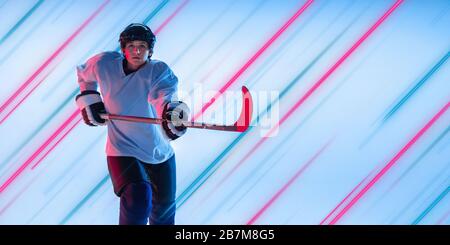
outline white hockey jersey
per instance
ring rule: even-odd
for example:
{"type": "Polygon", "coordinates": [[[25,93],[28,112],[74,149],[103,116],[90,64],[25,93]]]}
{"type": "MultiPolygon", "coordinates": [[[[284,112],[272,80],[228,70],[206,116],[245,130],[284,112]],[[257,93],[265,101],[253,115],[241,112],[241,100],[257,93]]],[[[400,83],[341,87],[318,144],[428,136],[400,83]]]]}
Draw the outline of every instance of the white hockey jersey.
{"type": "MultiPolygon", "coordinates": [[[[105,52],[92,57],[84,64],[77,67],[78,82],[81,91],[90,90],[96,90],[99,85],[107,113],[115,114],[145,117],[161,117],[164,104],[169,101],[177,100],[177,90],[178,80],[169,67],[163,62],[155,60],[150,60],[138,70],[125,76],[122,63],[124,58],[122,54],[117,52],[105,52]]],[[[174,154],[173,150],[168,141],[163,135],[162,129],[159,125],[131,122],[109,120],[107,124],[108,132],[106,148],[106,156],[131,156],[147,163],[156,164],[164,162],[174,154]]]]}

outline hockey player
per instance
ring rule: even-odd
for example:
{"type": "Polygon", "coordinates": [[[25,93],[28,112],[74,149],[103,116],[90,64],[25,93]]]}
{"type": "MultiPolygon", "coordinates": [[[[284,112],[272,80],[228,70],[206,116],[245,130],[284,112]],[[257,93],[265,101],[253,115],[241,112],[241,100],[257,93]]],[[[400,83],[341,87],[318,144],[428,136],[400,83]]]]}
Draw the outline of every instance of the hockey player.
{"type": "Polygon", "coordinates": [[[108,130],[106,149],[107,163],[115,194],[120,197],[120,205],[119,224],[174,224],[175,214],[176,171],[175,166],[175,154],[168,141],[174,140],[185,134],[186,128],[180,123],[188,120],[189,110],[187,105],[177,99],[177,90],[178,80],[170,68],[164,62],[152,59],[155,36],[147,25],[133,23],[127,26],[120,36],[120,44],[122,52],[104,52],[94,56],[85,63],[77,67],[78,81],[81,93],[76,96],[76,102],[87,125],[92,126],[106,125],[108,130]],[[105,120],[100,116],[105,113],[147,117],[156,117],[166,119],[161,126],[141,123],[109,120],[105,120]],[[99,85],[100,93],[96,90],[99,85]]]}

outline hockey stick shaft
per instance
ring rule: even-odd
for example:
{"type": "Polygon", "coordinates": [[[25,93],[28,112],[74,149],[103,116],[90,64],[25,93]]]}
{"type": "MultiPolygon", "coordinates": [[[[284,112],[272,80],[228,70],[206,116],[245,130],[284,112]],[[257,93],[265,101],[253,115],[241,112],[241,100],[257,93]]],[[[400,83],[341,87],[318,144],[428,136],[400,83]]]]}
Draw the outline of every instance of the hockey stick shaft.
{"type": "MultiPolygon", "coordinates": [[[[127,116],[123,115],[107,114],[103,114],[100,116],[104,119],[111,120],[116,120],[133,122],[137,122],[153,124],[160,124],[167,120],[159,118],[149,118],[145,117],[127,116]]],[[[239,132],[235,126],[233,125],[228,126],[224,125],[219,125],[203,123],[193,122],[186,121],[188,122],[183,122],[183,125],[188,128],[208,129],[209,130],[231,131],[235,131],[239,132]]]]}
{"type": "MultiPolygon", "coordinates": [[[[244,86],[242,87],[243,99],[243,105],[239,119],[232,125],[223,125],[211,124],[195,122],[188,122],[190,121],[183,122],[183,125],[188,128],[192,128],[203,129],[224,131],[233,132],[243,132],[247,130],[251,121],[253,105],[252,98],[247,88],[244,86]]],[[[159,118],[152,118],[132,116],[121,115],[109,114],[102,114],[101,117],[108,120],[117,120],[133,122],[137,122],[155,124],[160,124],[167,120],[159,118]]]]}

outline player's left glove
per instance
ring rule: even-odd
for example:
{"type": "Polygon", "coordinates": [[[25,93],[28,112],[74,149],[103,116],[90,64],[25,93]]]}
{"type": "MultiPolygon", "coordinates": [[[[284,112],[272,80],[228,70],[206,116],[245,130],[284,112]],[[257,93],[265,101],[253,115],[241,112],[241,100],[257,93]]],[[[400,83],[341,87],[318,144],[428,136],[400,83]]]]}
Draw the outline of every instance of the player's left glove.
{"type": "Polygon", "coordinates": [[[180,137],[186,133],[187,129],[183,124],[183,122],[187,122],[190,112],[189,107],[184,103],[180,101],[173,101],[167,103],[164,107],[162,114],[162,118],[166,120],[162,122],[162,127],[166,136],[171,140],[174,140],[180,137]]]}

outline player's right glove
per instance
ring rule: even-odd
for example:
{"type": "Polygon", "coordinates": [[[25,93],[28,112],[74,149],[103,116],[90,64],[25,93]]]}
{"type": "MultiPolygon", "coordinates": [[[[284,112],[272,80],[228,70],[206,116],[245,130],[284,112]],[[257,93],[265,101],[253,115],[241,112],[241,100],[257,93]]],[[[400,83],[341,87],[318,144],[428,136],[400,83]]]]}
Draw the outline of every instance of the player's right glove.
{"type": "Polygon", "coordinates": [[[76,102],[81,112],[84,121],[87,125],[92,126],[97,126],[106,125],[106,120],[100,117],[100,114],[106,114],[105,107],[99,92],[91,90],[87,90],[82,92],[76,96],[76,102]]]}
{"type": "Polygon", "coordinates": [[[187,122],[189,117],[190,111],[188,107],[184,102],[178,101],[173,101],[166,104],[163,110],[162,118],[166,120],[162,122],[162,127],[166,136],[171,140],[174,140],[180,137],[186,133],[187,129],[183,124],[183,122],[187,122]]]}

